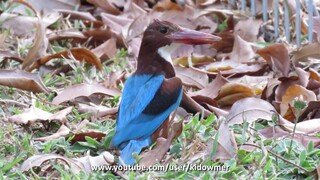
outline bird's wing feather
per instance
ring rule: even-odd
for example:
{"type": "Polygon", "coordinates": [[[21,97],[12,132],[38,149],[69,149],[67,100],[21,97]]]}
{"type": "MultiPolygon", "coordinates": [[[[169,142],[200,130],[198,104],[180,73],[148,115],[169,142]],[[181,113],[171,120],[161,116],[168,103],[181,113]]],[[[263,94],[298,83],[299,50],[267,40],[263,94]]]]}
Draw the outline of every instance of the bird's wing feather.
{"type": "Polygon", "coordinates": [[[153,115],[159,114],[163,112],[167,109],[173,104],[175,104],[181,92],[182,87],[182,83],[180,79],[177,77],[173,77],[175,78],[165,79],[163,82],[161,86],[158,90],[154,97],[143,111],[143,113],[148,114],[155,114],[153,115]]]}
{"type": "Polygon", "coordinates": [[[153,76],[155,75],[132,75],[127,81],[124,88],[122,98],[120,105],[120,111],[118,115],[117,129],[121,129],[127,126],[134,119],[141,114],[141,113],[154,97],[156,93],[160,87],[164,79],[164,75],[153,76]]]}

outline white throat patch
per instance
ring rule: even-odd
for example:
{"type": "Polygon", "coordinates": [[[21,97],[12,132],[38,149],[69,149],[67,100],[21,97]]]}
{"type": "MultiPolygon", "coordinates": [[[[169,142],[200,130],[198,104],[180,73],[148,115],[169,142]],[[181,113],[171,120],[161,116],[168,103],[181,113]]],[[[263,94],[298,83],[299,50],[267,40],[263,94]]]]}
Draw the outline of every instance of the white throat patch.
{"type": "Polygon", "coordinates": [[[171,63],[172,64],[171,54],[182,44],[172,43],[171,45],[167,45],[162,47],[158,49],[157,53],[163,58],[167,61],[171,63]]]}

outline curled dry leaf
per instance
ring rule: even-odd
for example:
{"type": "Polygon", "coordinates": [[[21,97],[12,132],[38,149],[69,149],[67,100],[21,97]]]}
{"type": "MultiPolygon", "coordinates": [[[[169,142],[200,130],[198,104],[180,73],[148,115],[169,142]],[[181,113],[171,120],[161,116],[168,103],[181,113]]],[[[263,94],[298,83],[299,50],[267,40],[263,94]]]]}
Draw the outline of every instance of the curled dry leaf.
{"type": "Polygon", "coordinates": [[[12,87],[32,92],[37,93],[43,92],[48,93],[49,91],[45,86],[42,81],[39,75],[38,74],[26,72],[22,70],[0,70],[0,85],[12,87]]]}
{"type": "Polygon", "coordinates": [[[267,100],[268,102],[272,102],[274,100],[275,96],[275,90],[277,87],[281,82],[278,80],[273,78],[269,78],[267,84],[263,91],[261,95],[261,99],[267,100]]]}
{"type": "MultiPolygon", "coordinates": [[[[304,133],[309,135],[313,134],[314,135],[319,132],[320,132],[320,119],[310,119],[312,120],[308,120],[300,122],[296,124],[296,128],[295,132],[304,133]]],[[[294,127],[295,125],[294,123],[288,122],[289,123],[285,123],[281,124],[283,127],[291,132],[293,132],[294,127]]]]}
{"type": "Polygon", "coordinates": [[[41,15],[38,13],[36,13],[38,18],[38,22],[36,26],[36,31],[33,44],[22,64],[22,69],[28,69],[30,65],[36,61],[36,59],[45,55],[46,55],[46,51],[48,46],[48,40],[45,33],[45,29],[46,29],[42,21],[43,21],[41,15]]]}
{"type": "Polygon", "coordinates": [[[211,104],[218,95],[219,92],[222,86],[226,84],[228,81],[228,80],[224,78],[221,74],[222,73],[218,73],[217,77],[208,85],[202,89],[198,91],[189,93],[188,94],[199,103],[204,102],[211,104]]]}
{"type": "Polygon", "coordinates": [[[74,158],[74,159],[55,154],[45,154],[35,155],[31,157],[30,157],[25,161],[21,164],[20,170],[24,172],[28,171],[34,167],[41,167],[42,164],[48,161],[53,160],[60,160],[66,163],[71,169],[74,173],[78,173],[81,171],[83,171],[87,173],[91,173],[92,172],[92,168],[93,166],[97,167],[99,166],[110,165],[114,163],[114,156],[109,153],[108,151],[104,151],[103,153],[98,156],[93,157],[88,155],[84,157],[78,158],[74,158]]]}
{"type": "Polygon", "coordinates": [[[72,10],[64,9],[57,9],[56,11],[63,14],[65,16],[70,16],[70,18],[76,19],[84,21],[88,21],[93,22],[98,20],[90,13],[88,12],[81,12],[72,10]]]}
{"type": "Polygon", "coordinates": [[[209,78],[208,78],[207,74],[200,71],[196,71],[195,69],[190,68],[186,68],[179,66],[175,66],[174,69],[175,67],[176,76],[178,77],[182,80],[183,84],[187,86],[196,87],[200,89],[204,88],[207,84],[208,85],[209,78]]]}
{"type": "MultiPolygon", "coordinates": [[[[210,56],[198,56],[192,55],[191,58],[192,66],[197,66],[206,65],[206,64],[214,62],[214,59],[210,56]]],[[[189,65],[188,61],[188,57],[187,56],[183,56],[178,58],[174,60],[173,59],[173,64],[177,66],[180,65],[185,66],[183,67],[188,67],[189,65]]]]}
{"type": "Polygon", "coordinates": [[[280,74],[280,76],[287,76],[289,72],[290,68],[290,61],[289,57],[288,50],[284,44],[274,44],[261,49],[256,50],[258,51],[256,52],[265,59],[269,65],[275,72],[280,74]]]}
{"type": "Polygon", "coordinates": [[[255,96],[255,90],[249,86],[245,84],[239,83],[230,82],[225,84],[221,87],[221,88],[218,95],[215,99],[219,105],[224,106],[232,105],[232,104],[240,99],[244,99],[243,98],[255,96]]]}
{"type": "Polygon", "coordinates": [[[229,112],[230,108],[224,108],[224,109],[217,107],[212,106],[208,104],[205,105],[209,108],[207,109],[211,110],[217,117],[226,117],[228,114],[228,110],[229,112]]]}
{"type": "Polygon", "coordinates": [[[304,120],[315,119],[316,119],[320,118],[320,108],[319,110],[320,105],[320,101],[310,101],[307,105],[307,106],[303,111],[299,117],[298,122],[300,122],[304,120]]]}
{"type": "Polygon", "coordinates": [[[115,115],[118,111],[118,107],[114,108],[110,108],[105,106],[92,106],[85,104],[79,104],[78,111],[81,113],[91,112],[92,113],[91,116],[98,118],[109,115],[115,115]]]}
{"type": "Polygon", "coordinates": [[[73,107],[70,107],[66,108],[53,114],[49,119],[49,121],[53,120],[57,120],[62,123],[66,123],[68,120],[67,121],[67,116],[70,112],[71,114],[72,108],[73,107]]]}
{"type": "Polygon", "coordinates": [[[210,116],[211,112],[206,109],[190,97],[184,92],[183,91],[183,96],[181,101],[180,106],[186,110],[187,112],[192,113],[203,113],[203,116],[206,117],[210,116]]]}
{"type": "MultiPolygon", "coordinates": [[[[215,161],[220,160],[218,161],[223,162],[225,161],[235,157],[238,148],[236,143],[235,138],[232,132],[230,132],[229,128],[227,123],[222,123],[219,128],[217,133],[218,137],[218,145],[215,154],[212,156],[212,160],[215,161]]],[[[206,153],[210,156],[213,150],[213,140],[212,142],[211,140],[206,149],[206,153]]]]}
{"type": "Polygon", "coordinates": [[[52,103],[56,104],[60,104],[66,101],[72,100],[78,97],[84,96],[87,97],[93,94],[102,94],[112,96],[116,96],[121,94],[121,92],[117,89],[111,88],[107,88],[99,84],[86,84],[82,83],[84,84],[77,84],[72,86],[65,89],[60,93],[53,99],[52,103]]]}
{"type": "Polygon", "coordinates": [[[19,124],[24,124],[33,123],[37,121],[37,120],[41,120],[44,121],[49,119],[52,115],[52,113],[47,112],[38,108],[31,106],[33,107],[31,107],[23,112],[22,114],[14,115],[8,118],[8,121],[11,122],[19,124]]]}
{"type": "Polygon", "coordinates": [[[295,66],[309,66],[313,64],[318,64],[319,62],[317,61],[313,62],[311,58],[318,59],[320,59],[320,53],[319,48],[320,50],[320,44],[318,43],[312,43],[314,44],[309,44],[296,51],[291,54],[293,54],[292,61],[295,66]]]}
{"type": "Polygon", "coordinates": [[[315,70],[311,68],[310,67],[309,72],[310,72],[309,79],[310,80],[320,81],[320,74],[315,70]]]}
{"type": "Polygon", "coordinates": [[[37,61],[32,64],[28,70],[31,71],[36,68],[37,68],[42,65],[43,65],[52,59],[59,58],[64,58],[68,57],[71,59],[75,59],[81,61],[83,60],[90,64],[91,64],[95,65],[98,69],[102,69],[102,65],[99,58],[97,58],[95,54],[94,54],[90,51],[84,48],[74,48],[70,50],[65,50],[61,52],[38,59],[37,61]]]}
{"type": "MultiPolygon", "coordinates": [[[[292,76],[288,77],[282,77],[277,79],[281,82],[279,85],[276,89],[275,94],[275,98],[276,102],[280,102],[282,101],[282,97],[285,93],[288,87],[290,87],[292,85],[299,84],[299,77],[295,76],[292,76]]],[[[279,110],[280,112],[280,109],[279,110]]]]}
{"type": "Polygon", "coordinates": [[[114,158],[114,156],[110,153],[108,151],[104,151],[98,156],[91,156],[88,154],[87,156],[79,158],[75,158],[73,159],[80,163],[81,163],[84,171],[88,173],[92,173],[92,167],[96,167],[110,165],[115,163],[114,158]]]}
{"type": "MultiPolygon", "coordinates": [[[[6,29],[10,29],[10,33],[12,31],[14,35],[23,36],[30,36],[32,33],[32,29],[36,26],[38,22],[38,18],[36,17],[24,16],[20,16],[16,14],[12,14],[3,12],[0,16],[0,20],[2,23],[2,27],[6,29]]],[[[47,27],[57,21],[60,17],[61,16],[57,13],[49,13],[51,14],[47,14],[42,17],[42,22],[45,27],[47,27]]]]}
{"type": "MultiPolygon", "coordinates": [[[[293,101],[295,100],[299,100],[304,102],[307,104],[311,101],[316,101],[316,95],[311,91],[299,85],[293,84],[295,85],[291,85],[286,91],[282,97],[282,100],[280,106],[280,113],[283,117],[287,112],[289,107],[288,103],[289,104],[292,106],[293,106],[293,101]]],[[[292,118],[291,120],[293,120],[292,118]]]]}
{"type": "Polygon", "coordinates": [[[255,55],[255,53],[252,48],[250,44],[246,41],[244,40],[239,36],[235,36],[234,44],[233,49],[231,53],[230,58],[232,61],[236,61],[241,63],[242,62],[248,62],[252,61],[255,55]]]}
{"type": "Polygon", "coordinates": [[[34,138],[34,140],[43,141],[48,141],[56,139],[59,139],[61,137],[65,137],[70,133],[70,129],[67,126],[63,125],[62,125],[57,132],[49,136],[37,138],[34,138]]]}
{"type": "Polygon", "coordinates": [[[115,56],[117,52],[116,39],[114,38],[112,38],[108,40],[94,49],[92,49],[92,53],[96,55],[98,58],[102,59],[102,60],[111,58],[115,56]]]}
{"type": "Polygon", "coordinates": [[[90,138],[94,139],[98,141],[101,141],[102,138],[106,136],[106,134],[105,133],[97,132],[82,132],[80,133],[74,134],[74,136],[72,140],[71,139],[71,144],[73,144],[80,141],[84,142],[86,141],[85,137],[87,136],[88,137],[92,137],[90,138]]]}
{"type": "Polygon", "coordinates": [[[38,120],[41,121],[57,121],[61,123],[65,123],[67,122],[67,118],[66,116],[71,112],[72,108],[73,107],[69,107],[65,109],[64,109],[53,114],[42,110],[38,108],[32,106],[21,114],[15,115],[8,118],[9,121],[12,122],[19,124],[24,124],[33,123],[38,120]]]}
{"type": "Polygon", "coordinates": [[[117,8],[111,3],[109,2],[111,1],[109,1],[93,0],[88,0],[88,2],[93,4],[98,7],[102,8],[104,10],[108,13],[116,15],[120,14],[120,10],[117,8]]]}
{"type": "Polygon", "coordinates": [[[229,60],[224,60],[226,61],[221,61],[212,63],[206,66],[205,68],[207,73],[209,77],[213,76],[214,77],[218,71],[220,71],[222,75],[226,76],[231,75],[240,75],[256,73],[261,72],[265,69],[266,65],[267,64],[259,63],[240,63],[235,61],[229,60]]]}
{"type": "MultiPolygon", "coordinates": [[[[22,0],[32,5],[35,10],[39,12],[42,11],[45,13],[50,13],[55,9],[65,9],[72,10],[76,8],[78,6],[80,6],[80,1],[78,0],[53,0],[47,1],[29,0],[22,0]]],[[[19,6],[13,10],[14,12],[25,13],[26,13],[26,9],[22,7],[19,6]]]]}
{"type": "Polygon", "coordinates": [[[104,86],[109,88],[113,87],[117,87],[117,86],[124,77],[126,74],[126,72],[118,71],[112,71],[107,75],[109,76],[105,77],[105,81],[103,83],[104,86]]]}
{"type": "Polygon", "coordinates": [[[42,17],[40,13],[38,13],[38,11],[34,9],[32,5],[25,1],[19,0],[14,0],[11,2],[14,2],[22,4],[28,7],[29,8],[36,14],[38,21],[36,25],[36,30],[34,38],[34,42],[33,42],[32,46],[28,52],[28,53],[22,64],[22,69],[25,69],[31,65],[36,59],[37,58],[42,56],[45,55],[48,45],[48,40],[45,34],[45,30],[46,28],[44,25],[42,17]]]}
{"type": "Polygon", "coordinates": [[[212,43],[212,47],[218,51],[219,52],[228,53],[232,51],[234,42],[234,34],[230,32],[226,31],[228,32],[222,32],[216,35],[218,36],[223,39],[220,39],[222,40],[212,43]]]}
{"type": "Polygon", "coordinates": [[[272,119],[272,115],[276,112],[275,108],[268,102],[260,99],[258,98],[251,97],[249,98],[245,98],[240,100],[233,104],[233,105],[230,110],[228,115],[226,118],[229,125],[240,124],[244,122],[245,121],[250,123],[259,119],[265,119],[269,120],[272,119]]]}
{"type": "Polygon", "coordinates": [[[160,12],[168,10],[182,11],[184,9],[178,5],[175,3],[174,3],[170,0],[161,0],[163,1],[158,1],[156,5],[152,8],[156,11],[160,11],[160,12]]]}
{"type": "Polygon", "coordinates": [[[183,125],[183,121],[179,121],[181,122],[175,122],[167,139],[161,137],[157,139],[157,143],[156,147],[152,150],[148,152],[141,155],[142,159],[139,164],[145,166],[151,166],[155,164],[160,162],[166,153],[169,149],[172,141],[174,138],[174,137],[178,137],[182,132],[183,125]]]}
{"type": "MultiPolygon", "coordinates": [[[[274,126],[276,127],[270,127],[259,130],[258,133],[259,134],[268,139],[277,138],[275,139],[282,138],[292,138],[292,134],[289,132],[284,130],[278,126],[274,126]]],[[[298,133],[296,132],[293,138],[295,141],[299,142],[306,147],[308,147],[308,143],[311,141],[314,143],[314,147],[318,147],[320,144],[320,138],[311,135],[298,133]]]]}
{"type": "Polygon", "coordinates": [[[235,78],[230,81],[235,82],[246,84],[251,87],[255,90],[255,95],[260,95],[264,89],[267,85],[269,79],[272,79],[272,76],[250,76],[246,75],[240,78],[235,78]]]}
{"type": "Polygon", "coordinates": [[[256,42],[258,41],[257,37],[258,37],[260,27],[262,23],[261,19],[257,19],[252,17],[245,20],[239,21],[236,25],[234,29],[234,32],[235,36],[240,36],[244,41],[251,42],[256,42]]]}
{"type": "Polygon", "coordinates": [[[47,33],[48,39],[51,43],[51,41],[56,41],[64,39],[70,39],[83,40],[83,41],[87,39],[85,35],[81,32],[77,31],[54,31],[56,32],[52,32],[48,34],[47,33]]]}

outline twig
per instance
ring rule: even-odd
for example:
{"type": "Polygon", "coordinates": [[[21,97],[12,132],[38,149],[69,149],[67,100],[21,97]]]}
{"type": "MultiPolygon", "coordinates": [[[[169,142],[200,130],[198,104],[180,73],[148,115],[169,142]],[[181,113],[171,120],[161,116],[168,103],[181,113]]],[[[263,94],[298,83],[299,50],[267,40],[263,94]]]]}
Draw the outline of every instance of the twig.
{"type": "Polygon", "coordinates": [[[3,103],[10,103],[25,107],[28,107],[28,105],[24,103],[19,102],[14,100],[6,99],[0,99],[0,102],[3,103]]]}
{"type": "MultiPolygon", "coordinates": [[[[309,171],[303,167],[290,161],[279,155],[269,150],[267,150],[268,152],[274,156],[275,156],[280,159],[284,161],[285,162],[297,167],[298,168],[308,173],[309,174],[313,174],[313,172],[311,171],[309,171]]],[[[261,147],[255,144],[246,143],[241,145],[246,145],[251,146],[262,149],[261,147]]]]}

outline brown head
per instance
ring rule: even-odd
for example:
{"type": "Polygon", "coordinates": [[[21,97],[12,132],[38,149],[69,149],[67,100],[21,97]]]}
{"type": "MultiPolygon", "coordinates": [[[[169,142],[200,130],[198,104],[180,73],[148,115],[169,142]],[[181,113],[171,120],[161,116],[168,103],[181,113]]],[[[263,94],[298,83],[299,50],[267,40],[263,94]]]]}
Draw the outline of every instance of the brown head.
{"type": "Polygon", "coordinates": [[[189,44],[199,45],[200,44],[210,44],[221,39],[221,38],[210,34],[184,28],[170,22],[164,21],[154,20],[154,22],[150,24],[144,32],[139,54],[138,59],[137,73],[163,73],[167,78],[175,76],[174,70],[173,69],[170,55],[170,51],[177,47],[176,43],[189,44]]]}

